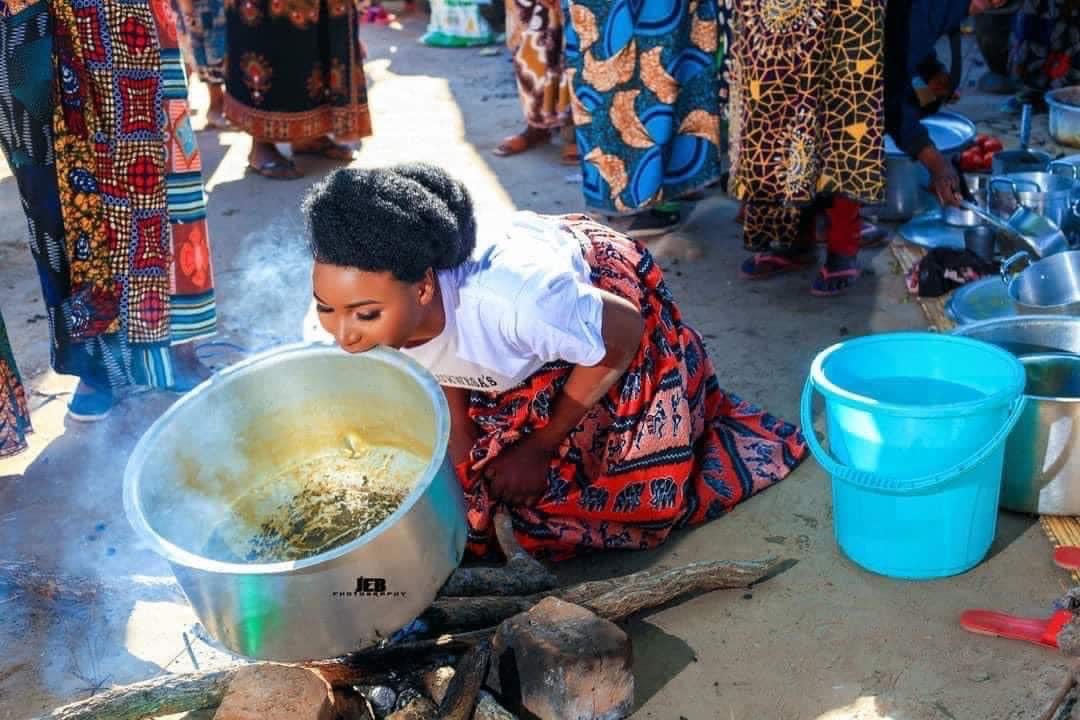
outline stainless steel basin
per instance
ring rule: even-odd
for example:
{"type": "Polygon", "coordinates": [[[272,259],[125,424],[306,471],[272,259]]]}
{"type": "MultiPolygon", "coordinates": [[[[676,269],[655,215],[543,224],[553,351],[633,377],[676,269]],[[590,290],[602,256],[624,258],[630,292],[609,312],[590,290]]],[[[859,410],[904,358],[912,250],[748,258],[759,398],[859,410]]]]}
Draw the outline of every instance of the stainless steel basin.
{"type": "Polygon", "coordinates": [[[1027,371],[1026,404],[1022,417],[1007,439],[1001,505],[1007,509],[1022,512],[1056,515],[1080,515],[1080,318],[1057,316],[1016,316],[960,326],[954,333],[996,344],[1019,356],[1027,371]]]}
{"type": "Polygon", "coordinates": [[[433,377],[401,353],[380,349],[353,357],[329,345],[301,345],[277,349],[238,364],[199,386],[162,415],[141,438],[127,466],[124,481],[125,513],[140,538],[167,560],[197,615],[212,636],[233,652],[254,658],[287,661],[332,657],[376,643],[408,623],[426,608],[462,558],[467,534],[461,489],[446,459],[450,419],[444,394],[433,377]],[[407,449],[429,462],[402,504],[376,528],[345,544],[300,560],[265,563],[228,562],[206,556],[207,542],[235,499],[256,482],[300,461],[340,449],[346,434],[358,431],[369,442],[407,449]]]}

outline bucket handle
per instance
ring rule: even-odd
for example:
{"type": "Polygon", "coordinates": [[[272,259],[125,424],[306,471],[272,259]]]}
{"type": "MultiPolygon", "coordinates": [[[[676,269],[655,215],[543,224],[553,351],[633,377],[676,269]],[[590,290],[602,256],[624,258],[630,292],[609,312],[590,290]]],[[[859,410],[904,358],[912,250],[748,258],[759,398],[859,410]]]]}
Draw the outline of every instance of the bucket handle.
{"type": "Polygon", "coordinates": [[[981,463],[1004,442],[1019,420],[1026,403],[1026,398],[1022,394],[1014,403],[1007,420],[989,442],[971,456],[944,470],[911,479],[893,478],[849,467],[838,461],[825,449],[817,438],[813,428],[812,405],[815,388],[812,378],[808,378],[803,390],[801,408],[801,421],[804,438],[816,459],[826,472],[835,477],[853,484],[876,490],[924,490],[949,480],[981,463]]]}
{"type": "Polygon", "coordinates": [[[1003,283],[1007,286],[1011,285],[1012,281],[1018,273],[1013,271],[1013,268],[1021,262],[1026,261],[1027,265],[1031,265],[1033,261],[1030,255],[1025,251],[1019,251],[1002,262],[1000,269],[1000,273],[1003,283]]]}

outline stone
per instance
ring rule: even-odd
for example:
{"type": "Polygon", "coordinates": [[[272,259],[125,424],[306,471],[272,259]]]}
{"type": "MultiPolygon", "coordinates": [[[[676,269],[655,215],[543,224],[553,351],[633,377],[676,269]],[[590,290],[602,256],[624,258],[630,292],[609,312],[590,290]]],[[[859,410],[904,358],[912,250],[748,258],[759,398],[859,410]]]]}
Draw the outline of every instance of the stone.
{"type": "Polygon", "coordinates": [[[381,720],[393,712],[397,701],[397,694],[395,690],[386,686],[361,686],[358,689],[371,705],[377,720],[381,720]]]}
{"type": "Polygon", "coordinates": [[[473,720],[516,720],[515,716],[500,705],[496,699],[487,691],[481,690],[479,694],[473,720]]]}
{"type": "Polygon", "coordinates": [[[517,715],[545,720],[613,720],[629,716],[633,707],[634,687],[631,641],[618,626],[579,606],[549,596],[531,609],[507,620],[500,625],[493,640],[494,660],[497,671],[497,681],[506,708],[517,715]]]}
{"type": "Polygon", "coordinates": [[[421,676],[423,687],[428,696],[437,704],[441,704],[444,699],[450,683],[455,674],[455,669],[450,666],[444,666],[426,672],[421,676]]]}
{"type": "Polygon", "coordinates": [[[331,686],[317,673],[302,667],[265,663],[239,668],[213,720],[333,720],[335,716],[331,686]]]}
{"type": "Polygon", "coordinates": [[[406,696],[403,692],[397,706],[397,710],[389,715],[386,720],[434,720],[439,712],[435,702],[417,692],[409,692],[406,696]]]}

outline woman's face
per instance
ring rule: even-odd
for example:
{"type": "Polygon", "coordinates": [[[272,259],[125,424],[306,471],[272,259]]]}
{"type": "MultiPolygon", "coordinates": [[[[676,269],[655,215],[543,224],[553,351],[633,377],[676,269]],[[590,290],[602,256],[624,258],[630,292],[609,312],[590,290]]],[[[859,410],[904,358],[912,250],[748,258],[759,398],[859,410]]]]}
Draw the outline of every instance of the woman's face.
{"type": "Polygon", "coordinates": [[[397,280],[390,272],[372,272],[316,262],[313,271],[313,286],[317,312],[323,328],[333,335],[339,345],[350,353],[365,352],[380,344],[399,349],[430,338],[423,337],[436,294],[436,282],[431,271],[418,283],[407,283],[397,280]]]}

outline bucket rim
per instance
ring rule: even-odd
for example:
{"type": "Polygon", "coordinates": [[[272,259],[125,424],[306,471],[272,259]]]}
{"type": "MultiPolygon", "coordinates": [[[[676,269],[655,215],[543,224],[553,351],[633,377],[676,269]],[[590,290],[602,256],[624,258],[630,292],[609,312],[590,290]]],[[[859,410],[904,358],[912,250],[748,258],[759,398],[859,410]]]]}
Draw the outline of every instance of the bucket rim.
{"type": "Polygon", "coordinates": [[[969,415],[978,413],[990,406],[1008,405],[1024,393],[1026,382],[1026,371],[1017,357],[999,346],[983,341],[956,335],[927,332],[896,332],[871,335],[837,343],[817,354],[811,366],[810,379],[819,390],[828,397],[838,399],[850,406],[871,411],[885,411],[898,416],[927,418],[951,415],[969,415]],[[866,345],[902,342],[923,342],[927,341],[966,346],[996,356],[1012,369],[1012,376],[1007,385],[984,397],[972,400],[928,405],[909,405],[882,401],[842,388],[827,377],[825,364],[840,351],[866,345]]]}

